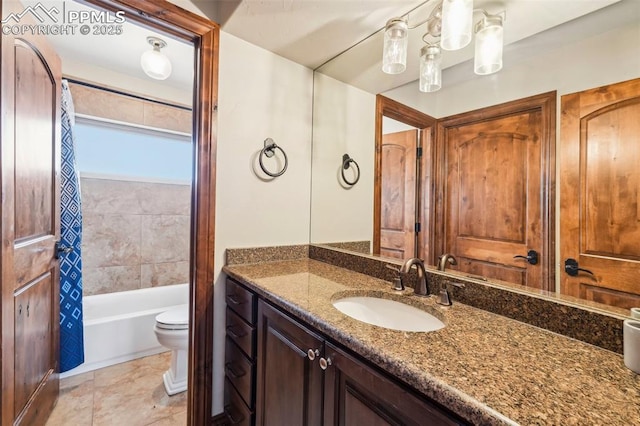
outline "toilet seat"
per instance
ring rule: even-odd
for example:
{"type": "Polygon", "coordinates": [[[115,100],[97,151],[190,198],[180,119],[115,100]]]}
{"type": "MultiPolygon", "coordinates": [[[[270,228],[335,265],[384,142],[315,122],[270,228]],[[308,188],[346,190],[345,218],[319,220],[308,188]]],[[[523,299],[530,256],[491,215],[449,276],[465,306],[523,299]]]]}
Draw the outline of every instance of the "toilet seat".
{"type": "Polygon", "coordinates": [[[189,304],[185,304],[164,312],[156,316],[156,327],[160,329],[169,330],[186,330],[189,326],[189,304]]]}

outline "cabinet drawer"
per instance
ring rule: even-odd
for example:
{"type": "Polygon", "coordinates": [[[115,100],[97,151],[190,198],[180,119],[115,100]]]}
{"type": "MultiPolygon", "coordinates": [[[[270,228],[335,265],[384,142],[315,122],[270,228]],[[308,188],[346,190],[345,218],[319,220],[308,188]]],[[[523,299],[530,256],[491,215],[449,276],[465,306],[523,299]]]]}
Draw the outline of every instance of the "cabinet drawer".
{"type": "Polygon", "coordinates": [[[255,340],[256,330],[231,309],[227,307],[226,314],[226,334],[250,359],[254,359],[255,355],[255,340]]]}
{"type": "Polygon", "coordinates": [[[227,337],[225,348],[225,374],[228,379],[233,385],[249,408],[253,408],[254,404],[253,389],[254,365],[231,340],[227,337]]]}
{"type": "Polygon", "coordinates": [[[230,382],[228,378],[225,380],[224,395],[224,410],[231,425],[250,426],[254,424],[253,418],[254,414],[246,405],[236,390],[230,382]]]}
{"type": "Polygon", "coordinates": [[[255,307],[256,303],[256,295],[232,280],[227,278],[226,283],[226,298],[225,298],[227,306],[234,311],[251,325],[255,325],[256,321],[256,311],[255,307]]]}

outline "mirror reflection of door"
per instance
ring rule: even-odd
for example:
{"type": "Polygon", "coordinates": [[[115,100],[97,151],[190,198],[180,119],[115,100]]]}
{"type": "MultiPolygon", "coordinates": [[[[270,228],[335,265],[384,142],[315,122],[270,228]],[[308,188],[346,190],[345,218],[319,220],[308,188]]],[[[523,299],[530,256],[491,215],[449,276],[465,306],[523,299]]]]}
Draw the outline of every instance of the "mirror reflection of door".
{"type": "Polygon", "coordinates": [[[439,122],[438,136],[444,165],[440,175],[443,201],[440,218],[436,223],[443,235],[438,240],[442,247],[441,252],[454,254],[459,264],[452,268],[471,274],[548,290],[553,290],[553,254],[550,248],[548,228],[553,222],[545,196],[553,193],[548,176],[552,176],[552,140],[549,136],[553,130],[555,92],[446,118],[439,122]]]}
{"type": "Polygon", "coordinates": [[[563,96],[562,100],[561,145],[562,149],[561,164],[561,292],[588,300],[626,308],[640,305],[640,286],[637,281],[640,274],[640,203],[638,199],[640,184],[640,94],[640,78],[620,83],[563,96]],[[565,273],[565,261],[575,259],[578,269],[575,274],[565,273]]]}
{"type": "Polygon", "coordinates": [[[418,236],[416,229],[416,213],[417,209],[416,196],[419,192],[416,187],[419,181],[417,177],[418,163],[419,132],[416,128],[386,117],[383,123],[382,160],[381,171],[381,207],[380,254],[387,257],[402,259],[415,257],[417,252],[418,236]]]}
{"type": "Polygon", "coordinates": [[[431,215],[428,210],[432,204],[431,176],[432,166],[432,137],[436,120],[428,115],[378,94],[376,100],[376,112],[375,135],[376,139],[374,197],[374,226],[373,253],[392,258],[405,259],[416,257],[427,259],[431,258],[431,215]]]}

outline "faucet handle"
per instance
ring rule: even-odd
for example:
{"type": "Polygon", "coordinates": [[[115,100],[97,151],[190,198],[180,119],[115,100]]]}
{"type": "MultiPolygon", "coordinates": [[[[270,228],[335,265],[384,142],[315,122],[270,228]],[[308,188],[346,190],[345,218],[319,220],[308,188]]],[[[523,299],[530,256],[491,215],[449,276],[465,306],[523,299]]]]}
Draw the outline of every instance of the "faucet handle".
{"type": "Polygon", "coordinates": [[[392,289],[396,291],[404,291],[405,287],[402,281],[402,278],[399,267],[387,264],[386,263],[385,267],[394,271],[398,274],[397,276],[393,278],[393,282],[392,289]]]}
{"type": "Polygon", "coordinates": [[[453,301],[451,296],[447,287],[449,285],[460,288],[464,288],[466,286],[462,283],[454,282],[446,280],[443,282],[437,302],[439,304],[446,306],[451,306],[453,301]]]}

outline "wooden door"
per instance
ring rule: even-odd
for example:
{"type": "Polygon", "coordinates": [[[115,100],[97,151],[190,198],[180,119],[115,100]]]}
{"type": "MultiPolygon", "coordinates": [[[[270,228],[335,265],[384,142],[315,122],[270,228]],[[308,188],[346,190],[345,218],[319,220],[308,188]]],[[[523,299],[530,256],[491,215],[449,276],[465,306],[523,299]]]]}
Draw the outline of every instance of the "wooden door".
{"type": "Polygon", "coordinates": [[[553,194],[553,106],[556,97],[553,93],[464,114],[443,120],[439,125],[439,137],[442,143],[443,157],[442,179],[444,184],[441,197],[443,207],[440,219],[443,224],[442,253],[452,253],[457,259],[457,269],[464,272],[536,288],[553,290],[552,210],[553,194]],[[514,256],[528,256],[531,250],[537,253],[537,262],[514,256]]]}
{"type": "MultiPolygon", "coordinates": [[[[61,90],[61,71],[59,59],[42,38],[6,36],[2,35],[2,142],[1,146],[2,190],[2,390],[2,425],[17,424],[31,425],[44,424],[58,396],[59,264],[55,257],[55,244],[59,237],[60,102],[61,90]]],[[[3,8],[3,17],[9,11],[3,8]]]]}
{"type": "Polygon", "coordinates": [[[384,256],[402,259],[416,257],[416,186],[417,130],[409,130],[384,135],[382,144],[381,187],[381,211],[380,254],[384,256]]]}
{"type": "Polygon", "coordinates": [[[562,266],[561,293],[625,308],[640,306],[640,78],[629,81],[562,96],[561,102],[562,113],[561,128],[561,256],[562,266]],[[583,270],[573,277],[564,271],[565,259],[574,259],[583,270]]]}
{"type": "Polygon", "coordinates": [[[337,426],[430,425],[457,425],[461,424],[443,410],[416,396],[411,392],[378,373],[368,366],[330,343],[325,343],[325,356],[331,360],[331,364],[325,372],[324,426],[337,426]]]}
{"type": "Polygon", "coordinates": [[[276,426],[285,425],[320,425],[322,420],[322,372],[317,361],[323,353],[323,339],[295,322],[264,302],[260,299],[258,311],[258,342],[256,424],[276,426]],[[309,350],[318,352],[313,361],[308,355],[309,350]]]}

